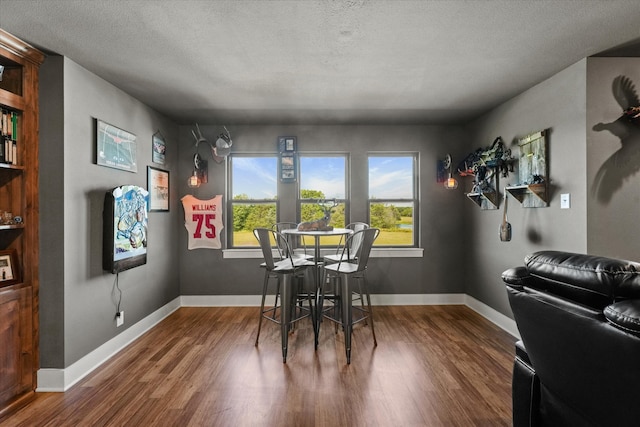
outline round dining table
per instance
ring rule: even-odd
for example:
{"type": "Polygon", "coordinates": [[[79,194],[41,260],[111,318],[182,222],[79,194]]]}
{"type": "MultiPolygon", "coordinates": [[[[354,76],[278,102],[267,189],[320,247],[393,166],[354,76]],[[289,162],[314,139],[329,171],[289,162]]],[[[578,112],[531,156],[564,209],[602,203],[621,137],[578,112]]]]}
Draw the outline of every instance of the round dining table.
{"type": "Polygon", "coordinates": [[[310,236],[314,238],[314,256],[317,261],[320,257],[320,237],[339,236],[343,236],[348,235],[353,233],[353,230],[345,228],[334,228],[331,230],[308,230],[288,229],[282,230],[282,233],[286,235],[301,236],[310,236]]]}

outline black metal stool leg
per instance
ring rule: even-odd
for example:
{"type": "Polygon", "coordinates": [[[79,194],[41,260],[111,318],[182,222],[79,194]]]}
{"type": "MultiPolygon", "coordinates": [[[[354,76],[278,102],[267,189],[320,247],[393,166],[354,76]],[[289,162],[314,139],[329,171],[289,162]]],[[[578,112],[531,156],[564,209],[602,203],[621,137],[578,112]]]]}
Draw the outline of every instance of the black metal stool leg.
{"type": "Polygon", "coordinates": [[[341,274],[341,283],[342,321],[344,333],[345,345],[347,364],[350,364],[351,348],[352,318],[352,294],[349,287],[349,276],[345,274],[341,274]]]}
{"type": "MultiPolygon", "coordinates": [[[[270,278],[270,273],[265,271],[265,277],[263,285],[262,301],[261,302],[260,315],[258,329],[255,344],[257,347],[261,330],[262,320],[264,316],[264,308],[266,299],[266,295],[268,287],[268,282],[270,278]]],[[[274,317],[275,315],[275,306],[274,304],[274,317]]]]}
{"type": "Polygon", "coordinates": [[[293,282],[291,274],[282,274],[281,299],[281,331],[282,349],[283,363],[286,363],[288,344],[288,334],[291,321],[291,317],[293,282]]]}
{"type": "Polygon", "coordinates": [[[370,321],[372,334],[374,342],[374,346],[377,346],[377,341],[375,333],[374,324],[373,314],[372,311],[371,300],[366,281],[364,281],[364,291],[366,296],[367,302],[367,307],[368,309],[367,316],[370,321]]]}
{"type": "Polygon", "coordinates": [[[324,283],[325,279],[323,273],[320,280],[316,284],[315,306],[314,323],[315,345],[315,349],[317,350],[319,342],[319,337],[320,325],[323,313],[324,293],[324,283]]]}

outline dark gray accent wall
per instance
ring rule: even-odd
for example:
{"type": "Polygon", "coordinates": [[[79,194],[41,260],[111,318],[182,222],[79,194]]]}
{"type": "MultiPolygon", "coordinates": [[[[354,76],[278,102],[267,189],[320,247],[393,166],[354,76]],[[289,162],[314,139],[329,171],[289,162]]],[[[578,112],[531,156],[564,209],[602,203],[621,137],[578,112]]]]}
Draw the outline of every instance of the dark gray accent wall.
{"type": "Polygon", "coordinates": [[[42,65],[40,153],[41,248],[40,281],[40,356],[42,368],[64,368],[83,357],[132,325],[179,296],[176,219],[179,214],[176,191],[171,193],[170,213],[149,212],[148,261],[146,265],[120,273],[118,286],[122,292],[121,309],[125,311],[125,326],[116,329],[115,316],[119,293],[115,286],[116,276],[102,271],[102,214],[104,195],[107,190],[120,185],[131,184],[147,187],[147,165],[151,165],[151,143],[153,133],[160,130],[167,142],[167,164],[161,167],[171,172],[171,189],[176,188],[178,176],[177,159],[177,125],[125,93],[66,58],[51,56],[42,65]],[[95,118],[100,119],[135,134],[137,138],[137,174],[98,165],[95,160],[95,118]]]}
{"type": "Polygon", "coordinates": [[[39,182],[40,260],[39,264],[40,286],[39,292],[40,304],[39,308],[40,328],[40,367],[64,367],[64,345],[65,341],[64,330],[64,255],[64,202],[64,99],[62,79],[64,71],[64,58],[59,56],[49,56],[41,67],[39,88],[40,110],[39,130],[40,134],[39,155],[39,182]]]}
{"type": "Polygon", "coordinates": [[[588,204],[588,249],[590,253],[636,261],[640,260],[640,239],[636,238],[636,232],[640,210],[640,174],[640,127],[622,117],[622,112],[627,106],[638,106],[638,88],[640,84],[640,58],[589,58],[587,62],[587,110],[586,121],[588,164],[587,162],[588,204]],[[630,105],[620,100],[616,93],[623,95],[629,100],[630,105]],[[627,84],[622,83],[622,77],[626,78],[627,84]]]}
{"type": "MultiPolygon", "coordinates": [[[[612,96],[612,80],[620,74],[640,82],[637,59],[593,58],[580,61],[470,123],[457,126],[285,125],[228,126],[234,141],[233,152],[276,152],[276,140],[279,135],[297,135],[300,152],[345,152],[351,155],[352,221],[366,218],[366,153],[391,150],[420,153],[420,241],[425,253],[423,258],[372,258],[369,277],[373,294],[423,294],[466,293],[507,316],[512,316],[500,274],[507,268],[522,264],[525,255],[536,250],[551,249],[595,253],[631,259],[637,258],[639,243],[632,238],[637,215],[637,173],[630,171],[618,185],[608,184],[609,198],[595,198],[592,187],[597,175],[616,151],[635,139],[635,133],[617,136],[609,130],[593,129],[597,124],[615,121],[623,111],[612,96]],[[501,136],[516,152],[516,139],[543,129],[549,130],[550,207],[526,209],[510,198],[509,219],[514,229],[512,242],[500,242],[498,232],[503,210],[482,211],[463,194],[471,189],[471,178],[461,178],[458,190],[448,192],[436,179],[436,162],[450,152],[455,166],[467,153],[501,136]],[[571,193],[571,209],[559,209],[561,193],[571,193]]],[[[42,368],[65,368],[180,295],[259,295],[262,280],[259,259],[224,259],[220,250],[187,250],[187,238],[180,198],[189,193],[203,199],[226,193],[226,165],[209,160],[209,184],[190,190],[185,183],[191,172],[195,145],[190,126],[178,126],[70,60],[54,56],[47,58],[41,70],[40,189],[41,250],[40,265],[40,359],[42,368]],[[167,163],[163,168],[171,172],[170,213],[149,213],[149,264],[120,274],[125,327],[116,329],[114,320],[117,298],[113,276],[101,270],[102,204],[105,190],[125,183],[146,186],[146,167],[151,164],[151,135],[159,129],[167,140],[167,163]],[[99,118],[138,135],[138,174],[96,166],[94,118],[99,118]]],[[[201,126],[203,133],[213,142],[223,124],[201,126]]],[[[636,148],[628,144],[623,166],[635,167],[636,148]]],[[[506,184],[517,184],[515,174],[499,182],[500,192],[506,184]]],[[[296,196],[293,184],[282,192],[290,201],[296,196]]]]}
{"type": "MultiPolygon", "coordinates": [[[[470,249],[467,258],[467,294],[508,316],[512,316],[501,275],[505,269],[523,264],[524,255],[538,250],[551,249],[579,252],[587,252],[586,130],[586,60],[582,60],[498,107],[474,122],[470,133],[472,148],[488,146],[499,135],[518,155],[517,140],[527,135],[548,128],[549,167],[551,195],[549,207],[523,208],[511,195],[508,204],[508,216],[514,233],[511,242],[500,242],[498,231],[503,218],[502,203],[500,210],[482,211],[469,203],[468,209],[472,214],[470,220],[475,243],[470,249]],[[562,193],[571,193],[571,209],[560,209],[560,197],[562,193]]],[[[517,174],[511,174],[508,178],[500,180],[499,187],[502,194],[506,184],[518,184],[517,174]]],[[[468,192],[471,184],[468,180],[465,187],[468,192]]]]}
{"type": "MultiPolygon", "coordinates": [[[[351,165],[351,221],[366,220],[367,198],[367,153],[384,151],[419,152],[420,174],[420,239],[424,252],[424,258],[371,258],[369,264],[369,281],[372,293],[391,294],[465,293],[464,269],[460,265],[460,259],[465,257],[469,247],[464,238],[467,234],[469,205],[461,191],[449,191],[436,181],[436,162],[450,152],[456,157],[466,150],[467,136],[463,128],[447,126],[363,126],[354,125],[334,126],[234,126],[228,125],[234,141],[233,152],[277,152],[277,138],[280,134],[297,136],[299,152],[331,152],[350,153],[351,165]]],[[[181,221],[179,243],[181,295],[260,295],[263,273],[259,267],[260,259],[224,259],[220,250],[187,250],[187,233],[181,221]]],[[[185,183],[193,165],[194,141],[190,127],[180,127],[180,162],[181,176],[177,186],[181,197],[189,193],[204,199],[225,193],[225,164],[216,164],[209,156],[209,183],[197,189],[189,189],[185,183]]],[[[286,184],[282,190],[283,202],[296,200],[296,184],[286,184]]],[[[211,142],[224,129],[220,126],[200,126],[204,134],[211,142]]],[[[200,146],[200,154],[205,153],[200,146]]]]}

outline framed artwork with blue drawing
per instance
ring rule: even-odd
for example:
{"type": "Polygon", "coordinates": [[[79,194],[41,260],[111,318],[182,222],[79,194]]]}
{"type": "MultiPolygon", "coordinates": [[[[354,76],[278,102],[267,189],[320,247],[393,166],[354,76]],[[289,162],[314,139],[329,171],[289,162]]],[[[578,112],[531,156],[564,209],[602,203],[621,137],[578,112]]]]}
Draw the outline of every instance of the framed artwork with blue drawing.
{"type": "Polygon", "coordinates": [[[146,189],[133,185],[123,185],[107,191],[105,195],[103,211],[103,269],[114,274],[145,264],[147,260],[148,206],[149,200],[149,194],[146,189]]]}

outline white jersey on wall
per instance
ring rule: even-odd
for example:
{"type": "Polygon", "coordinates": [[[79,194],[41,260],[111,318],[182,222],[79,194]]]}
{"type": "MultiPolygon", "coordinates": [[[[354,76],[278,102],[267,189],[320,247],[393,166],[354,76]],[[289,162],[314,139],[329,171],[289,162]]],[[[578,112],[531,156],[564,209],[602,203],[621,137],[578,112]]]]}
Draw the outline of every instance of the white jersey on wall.
{"type": "Polygon", "coordinates": [[[201,248],[208,249],[221,249],[220,234],[223,228],[222,213],[222,195],[218,195],[211,199],[207,200],[201,200],[191,195],[186,195],[181,199],[185,214],[185,227],[188,232],[188,250],[201,248]]]}

